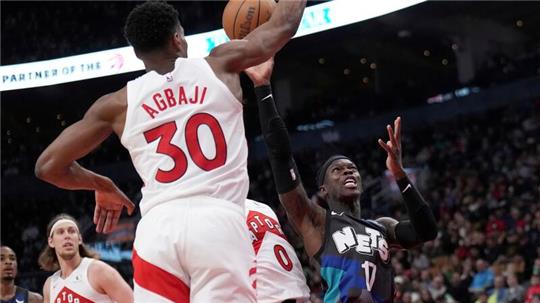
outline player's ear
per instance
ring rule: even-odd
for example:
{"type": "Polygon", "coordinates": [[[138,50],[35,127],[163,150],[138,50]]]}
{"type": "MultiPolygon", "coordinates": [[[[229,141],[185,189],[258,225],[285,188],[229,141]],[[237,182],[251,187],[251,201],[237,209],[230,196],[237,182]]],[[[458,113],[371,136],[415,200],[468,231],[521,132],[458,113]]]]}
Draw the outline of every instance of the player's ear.
{"type": "Polygon", "coordinates": [[[326,200],[328,195],[328,192],[326,186],[324,184],[319,187],[319,196],[324,199],[326,200]]]}
{"type": "Polygon", "coordinates": [[[54,248],[53,240],[52,237],[48,237],[48,246],[52,248],[54,248]]]}

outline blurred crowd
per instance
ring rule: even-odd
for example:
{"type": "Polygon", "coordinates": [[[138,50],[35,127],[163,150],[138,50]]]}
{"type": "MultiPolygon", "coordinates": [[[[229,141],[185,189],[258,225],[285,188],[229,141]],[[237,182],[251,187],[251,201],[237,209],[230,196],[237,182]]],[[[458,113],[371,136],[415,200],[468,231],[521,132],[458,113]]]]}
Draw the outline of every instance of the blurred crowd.
{"type": "MultiPolygon", "coordinates": [[[[407,167],[421,168],[426,176],[422,192],[433,208],[439,223],[439,234],[436,240],[412,251],[396,251],[392,260],[396,274],[397,302],[540,302],[540,103],[533,109],[510,110],[506,108],[435,125],[431,129],[408,132],[405,119],[403,146],[405,154],[404,162],[407,167]]],[[[309,150],[297,156],[302,177],[313,193],[313,172],[326,154],[337,151],[353,157],[360,169],[364,184],[368,184],[368,197],[363,197],[362,214],[366,217],[391,216],[402,219],[406,214],[398,196],[385,194],[383,189],[369,190],[373,180],[381,180],[385,168],[384,155],[372,141],[322,147],[315,152],[309,150]]],[[[260,164],[257,175],[252,173],[252,195],[263,201],[276,201],[269,169],[266,164],[260,164]]],[[[300,240],[292,232],[288,238],[294,242],[305,268],[305,272],[314,294],[320,295],[323,287],[315,264],[302,252],[300,240]]],[[[285,220],[282,208],[279,212],[285,220]]]]}

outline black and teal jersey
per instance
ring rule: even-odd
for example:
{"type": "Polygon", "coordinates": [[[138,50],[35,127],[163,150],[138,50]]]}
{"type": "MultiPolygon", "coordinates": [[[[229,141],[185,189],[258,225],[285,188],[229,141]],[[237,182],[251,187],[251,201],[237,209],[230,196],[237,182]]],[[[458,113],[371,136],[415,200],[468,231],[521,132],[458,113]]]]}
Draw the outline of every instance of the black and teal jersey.
{"type": "Polygon", "coordinates": [[[0,301],[3,303],[27,303],[28,301],[28,290],[17,286],[15,295],[10,299],[6,301],[2,300],[0,301]]]}
{"type": "Polygon", "coordinates": [[[326,223],[325,237],[322,247],[315,256],[319,262],[321,275],[327,286],[324,298],[325,303],[345,302],[380,303],[393,302],[394,290],[394,274],[390,260],[388,239],[385,227],[375,221],[359,219],[345,214],[328,210],[326,216],[326,223]]]}

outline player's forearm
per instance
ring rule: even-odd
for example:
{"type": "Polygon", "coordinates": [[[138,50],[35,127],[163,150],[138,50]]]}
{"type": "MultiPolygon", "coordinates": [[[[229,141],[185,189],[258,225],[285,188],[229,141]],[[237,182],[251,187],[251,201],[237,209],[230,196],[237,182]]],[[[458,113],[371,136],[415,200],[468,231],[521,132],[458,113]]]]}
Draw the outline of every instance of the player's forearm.
{"type": "Polygon", "coordinates": [[[35,173],[37,177],[60,188],[71,190],[94,190],[107,188],[112,183],[110,179],[86,169],[81,166],[75,161],[67,164],[61,163],[57,159],[53,158],[40,157],[36,164],[35,173]]]}
{"type": "Polygon", "coordinates": [[[397,183],[400,189],[410,220],[398,223],[396,227],[396,236],[398,241],[405,245],[403,247],[409,247],[428,241],[435,239],[437,232],[437,226],[435,218],[429,205],[424,199],[416,188],[405,174],[402,178],[397,179],[397,183]]]}
{"type": "Polygon", "coordinates": [[[297,30],[299,26],[306,4],[306,0],[281,0],[277,5],[271,17],[268,22],[275,28],[278,29],[281,34],[289,38],[293,37],[297,30]]]}
{"type": "Polygon", "coordinates": [[[273,173],[276,187],[279,194],[283,194],[292,191],[300,183],[300,179],[296,165],[292,155],[289,136],[288,132],[284,123],[278,112],[273,99],[271,87],[268,85],[255,88],[259,110],[259,118],[263,137],[267,147],[269,159],[273,173]]]}

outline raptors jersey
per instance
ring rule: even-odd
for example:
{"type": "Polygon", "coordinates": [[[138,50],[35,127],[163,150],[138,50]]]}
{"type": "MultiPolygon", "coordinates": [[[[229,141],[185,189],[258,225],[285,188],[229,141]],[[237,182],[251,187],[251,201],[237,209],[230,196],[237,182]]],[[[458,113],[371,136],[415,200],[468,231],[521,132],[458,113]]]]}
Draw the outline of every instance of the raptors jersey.
{"type": "Polygon", "coordinates": [[[151,71],[127,84],[127,99],[128,105],[123,133],[121,141],[130,153],[134,166],[144,183],[140,207],[143,215],[156,205],[174,200],[196,196],[207,196],[229,201],[242,206],[247,195],[249,187],[247,168],[247,145],[245,140],[242,105],[233,95],[225,84],[217,78],[205,59],[194,59],[178,58],[173,71],[164,75],[151,71]]]}
{"type": "Polygon", "coordinates": [[[247,217],[247,224],[249,229],[256,255],[256,284],[257,302],[270,303],[281,302],[288,299],[297,299],[298,302],[305,302],[309,297],[309,292],[300,262],[293,248],[286,239],[282,231],[277,217],[271,208],[265,204],[247,199],[245,205],[245,210],[247,217]]]}
{"type": "Polygon", "coordinates": [[[343,213],[337,213],[333,211],[327,211],[324,243],[315,257],[319,262],[321,276],[325,281],[327,288],[323,302],[341,302],[384,303],[393,302],[394,290],[393,284],[394,274],[390,260],[388,240],[386,229],[380,224],[375,221],[359,219],[343,213]]]}
{"type": "Polygon", "coordinates": [[[94,260],[90,258],[82,258],[81,262],[77,268],[65,279],[61,278],[60,271],[55,272],[51,277],[50,286],[50,303],[106,303],[113,302],[107,295],[99,293],[92,288],[88,279],[88,267],[94,260]]]}

